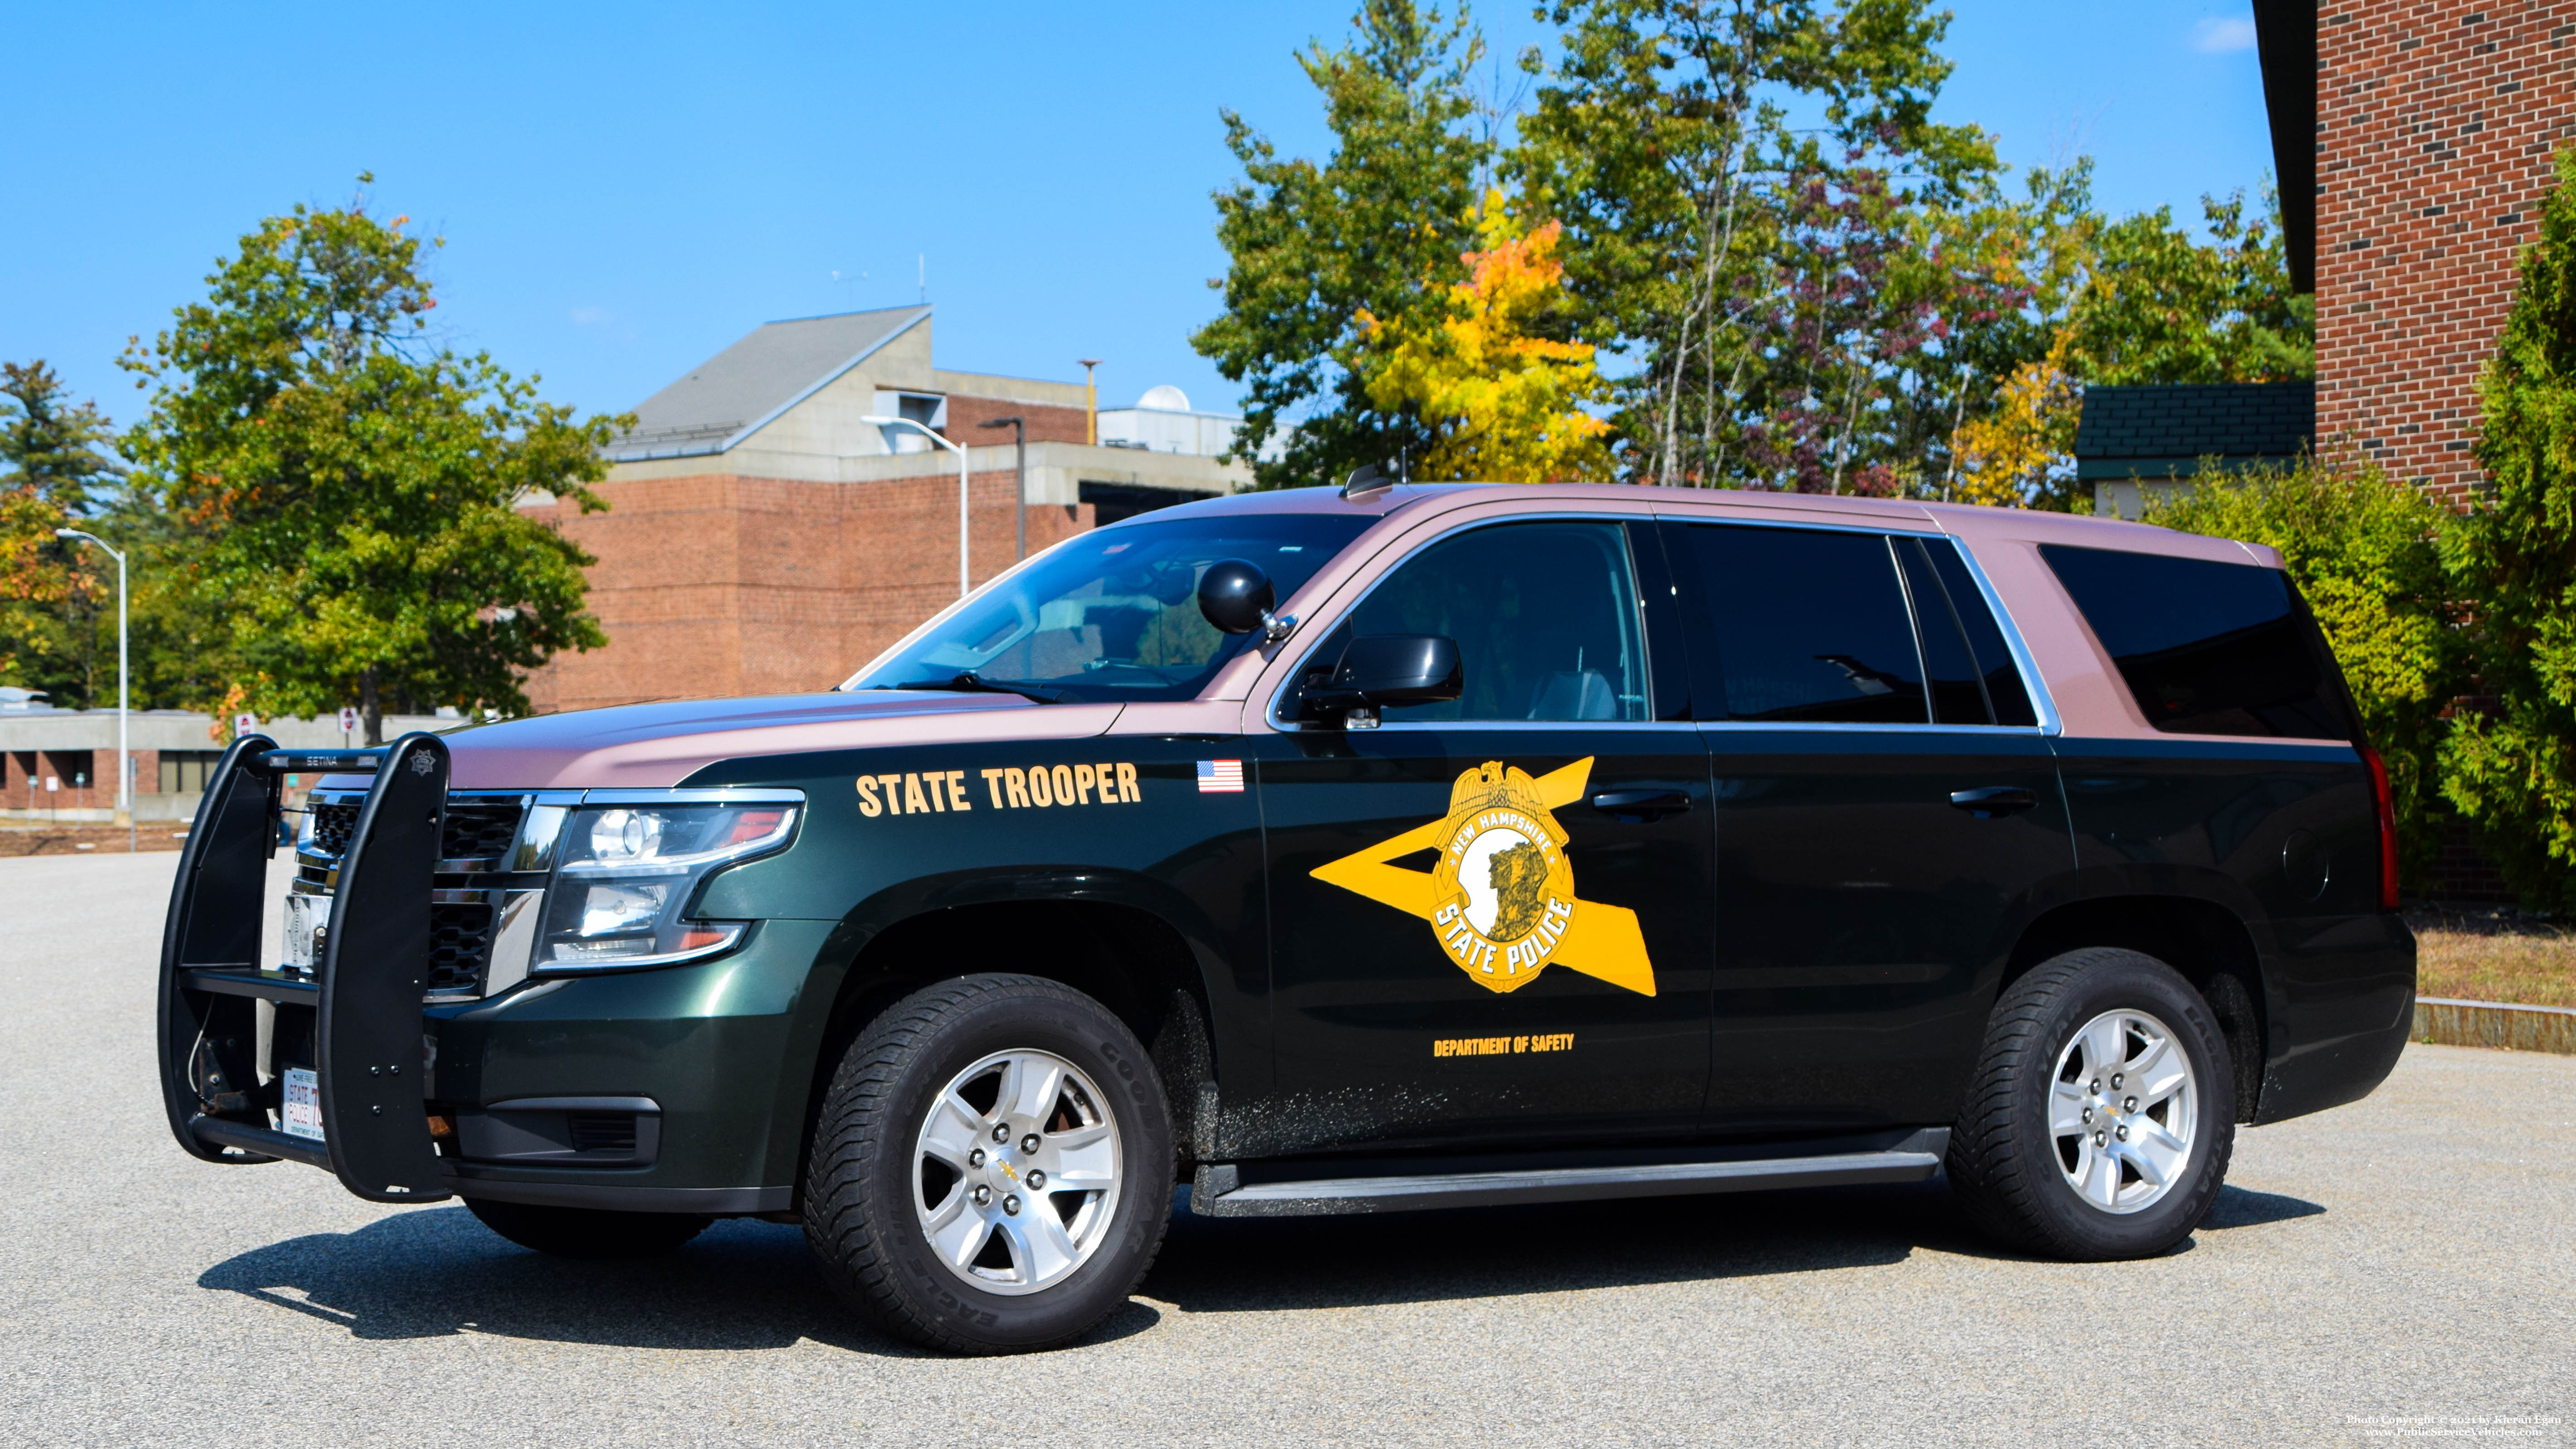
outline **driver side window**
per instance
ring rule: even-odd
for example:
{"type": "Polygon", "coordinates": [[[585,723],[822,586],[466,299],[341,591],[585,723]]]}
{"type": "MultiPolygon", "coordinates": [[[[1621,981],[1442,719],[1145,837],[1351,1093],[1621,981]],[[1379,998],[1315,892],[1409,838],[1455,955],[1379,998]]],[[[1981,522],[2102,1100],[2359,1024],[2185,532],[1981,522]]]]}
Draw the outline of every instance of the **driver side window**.
{"type": "Polygon", "coordinates": [[[1639,721],[1649,719],[1644,642],[1625,530],[1616,522],[1549,521],[1480,527],[1438,542],[1396,568],[1308,657],[1301,681],[1327,676],[1352,637],[1374,635],[1440,635],[1457,643],[1465,688],[1458,700],[1386,708],[1385,721],[1639,721]]]}

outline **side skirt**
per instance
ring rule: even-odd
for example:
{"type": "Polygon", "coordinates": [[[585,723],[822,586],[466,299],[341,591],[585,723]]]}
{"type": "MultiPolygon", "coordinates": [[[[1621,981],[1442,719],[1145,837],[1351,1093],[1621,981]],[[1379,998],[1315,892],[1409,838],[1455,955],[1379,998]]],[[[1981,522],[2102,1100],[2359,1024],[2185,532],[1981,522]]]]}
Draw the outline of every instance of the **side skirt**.
{"type": "Polygon", "coordinates": [[[1235,1165],[1201,1165],[1193,1181],[1191,1212],[1206,1217],[1289,1216],[1397,1211],[1807,1187],[1921,1181],[1940,1170],[1951,1129],[1925,1128],[1886,1148],[1766,1159],[1461,1172],[1449,1174],[1323,1178],[1244,1184],[1235,1165]]]}

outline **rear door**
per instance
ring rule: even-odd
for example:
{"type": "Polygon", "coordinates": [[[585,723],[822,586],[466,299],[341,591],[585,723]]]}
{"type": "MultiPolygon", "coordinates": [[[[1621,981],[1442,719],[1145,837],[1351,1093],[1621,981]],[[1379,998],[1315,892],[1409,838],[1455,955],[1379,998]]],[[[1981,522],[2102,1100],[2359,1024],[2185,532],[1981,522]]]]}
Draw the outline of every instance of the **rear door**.
{"type": "Polygon", "coordinates": [[[1386,710],[1377,729],[1312,728],[1270,736],[1258,765],[1271,894],[1277,1080],[1284,1099],[1256,1117],[1274,1130],[1265,1150],[1469,1145],[1522,1148],[1689,1131],[1705,1095],[1711,868],[1706,748],[1687,714],[1687,670],[1654,525],[1593,518],[1483,524],[1450,533],[1400,564],[1306,655],[1306,669],[1327,668],[1355,634],[1444,634],[1460,646],[1466,694],[1456,702],[1386,710]]]}
{"type": "Polygon", "coordinates": [[[1716,918],[1710,1125],[1720,1132],[1856,1130],[1951,1120],[2003,961],[2035,883],[2072,865],[2064,804],[2048,745],[1988,603],[1950,541],[1864,530],[1689,522],[1667,525],[1694,644],[1695,687],[1712,756],[1716,918]]]}

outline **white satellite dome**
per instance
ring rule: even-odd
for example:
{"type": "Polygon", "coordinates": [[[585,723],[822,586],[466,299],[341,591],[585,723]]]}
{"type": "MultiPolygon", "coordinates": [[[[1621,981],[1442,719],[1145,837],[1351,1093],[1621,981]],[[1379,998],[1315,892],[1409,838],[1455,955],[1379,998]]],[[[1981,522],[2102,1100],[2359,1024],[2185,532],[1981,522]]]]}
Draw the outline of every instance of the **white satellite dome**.
{"type": "Polygon", "coordinates": [[[1179,412],[1191,411],[1191,405],[1185,393],[1178,387],[1166,384],[1153,387],[1143,394],[1137,405],[1140,409],[1179,412]]]}

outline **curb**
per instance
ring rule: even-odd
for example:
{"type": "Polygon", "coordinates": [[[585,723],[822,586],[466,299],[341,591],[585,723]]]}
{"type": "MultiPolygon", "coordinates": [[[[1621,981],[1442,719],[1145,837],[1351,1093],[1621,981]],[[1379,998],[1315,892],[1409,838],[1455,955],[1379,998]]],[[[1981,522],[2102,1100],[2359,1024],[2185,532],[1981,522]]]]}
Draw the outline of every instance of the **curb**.
{"type": "Polygon", "coordinates": [[[2439,998],[2417,998],[2411,1038],[2419,1042],[2521,1050],[2576,1055],[2576,1008],[2522,1005],[2439,998]]]}

